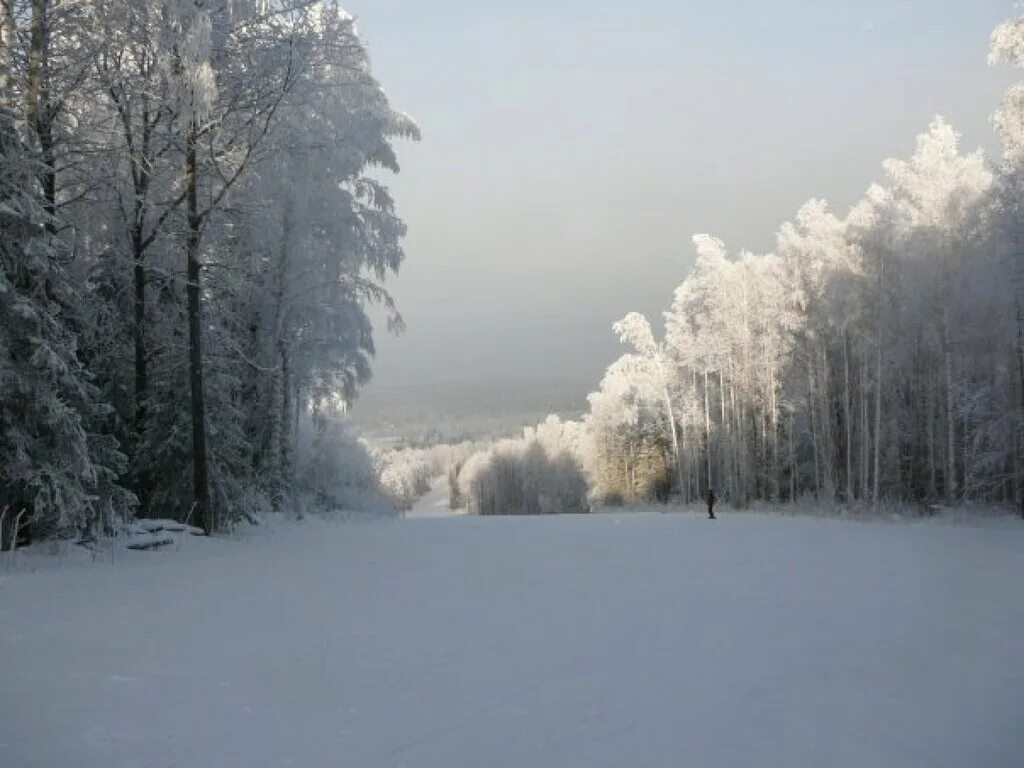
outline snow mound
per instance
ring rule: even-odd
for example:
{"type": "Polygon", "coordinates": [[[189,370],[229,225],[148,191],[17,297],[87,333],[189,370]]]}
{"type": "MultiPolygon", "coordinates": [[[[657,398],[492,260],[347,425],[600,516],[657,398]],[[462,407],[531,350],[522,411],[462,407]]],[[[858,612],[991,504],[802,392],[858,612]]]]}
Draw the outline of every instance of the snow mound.
{"type": "Polygon", "coordinates": [[[126,532],[132,534],[148,533],[153,534],[162,532],[185,533],[190,535],[201,536],[205,535],[204,531],[200,528],[176,521],[165,519],[139,519],[125,526],[126,532]]]}
{"type": "Polygon", "coordinates": [[[175,538],[169,534],[145,533],[128,535],[125,540],[125,547],[132,550],[144,550],[155,549],[175,543],[175,538]]]}

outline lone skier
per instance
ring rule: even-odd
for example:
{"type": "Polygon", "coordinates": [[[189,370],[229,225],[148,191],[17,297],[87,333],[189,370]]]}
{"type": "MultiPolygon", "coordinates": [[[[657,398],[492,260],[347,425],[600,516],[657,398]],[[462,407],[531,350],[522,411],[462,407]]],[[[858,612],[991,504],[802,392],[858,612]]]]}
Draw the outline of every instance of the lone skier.
{"type": "Polygon", "coordinates": [[[715,495],[712,489],[709,488],[706,499],[708,508],[708,515],[709,519],[714,520],[716,519],[715,515],[713,510],[716,499],[715,495]]]}

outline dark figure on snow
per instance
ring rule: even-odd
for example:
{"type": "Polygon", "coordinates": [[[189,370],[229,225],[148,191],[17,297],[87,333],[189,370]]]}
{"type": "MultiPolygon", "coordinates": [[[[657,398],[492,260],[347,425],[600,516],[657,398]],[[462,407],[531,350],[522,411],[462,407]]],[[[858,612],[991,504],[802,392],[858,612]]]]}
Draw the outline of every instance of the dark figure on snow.
{"type": "Polygon", "coordinates": [[[713,510],[716,499],[715,495],[712,489],[709,489],[707,495],[706,499],[708,508],[708,517],[713,520],[716,519],[715,515],[713,510]]]}

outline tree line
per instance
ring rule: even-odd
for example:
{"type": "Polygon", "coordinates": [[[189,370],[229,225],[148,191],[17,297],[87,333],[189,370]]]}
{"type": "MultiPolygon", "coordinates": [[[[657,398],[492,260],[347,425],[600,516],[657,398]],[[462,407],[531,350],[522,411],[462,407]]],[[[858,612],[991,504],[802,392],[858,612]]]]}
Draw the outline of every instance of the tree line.
{"type": "MultiPolygon", "coordinates": [[[[1024,83],[1010,88],[992,120],[1004,147],[1001,161],[990,164],[980,152],[962,153],[956,131],[939,117],[919,138],[911,158],[884,162],[884,177],[844,216],[837,216],[823,200],[811,200],[777,232],[774,254],[729,253],[721,239],[706,235],[695,236],[696,261],[691,273],[676,290],[659,340],[645,317],[632,312],[614,327],[630,351],[609,368],[585,418],[591,442],[587,459],[597,497],[633,499],[675,491],[688,501],[704,496],[709,488],[740,506],[754,499],[785,501],[809,496],[877,504],[883,500],[952,504],[967,501],[1023,504],[1024,462],[1024,83]]],[[[1024,20],[1002,23],[993,34],[990,62],[1024,66],[1024,20]]]]}
{"type": "MultiPolygon", "coordinates": [[[[963,153],[955,129],[938,117],[918,139],[910,159],[884,161],[884,176],[843,216],[835,214],[823,200],[812,199],[778,230],[773,254],[732,253],[712,235],[694,236],[696,264],[675,292],[659,339],[647,318],[632,312],[613,326],[628,351],[608,368],[581,422],[548,421],[513,444],[477,454],[456,478],[470,508],[485,514],[559,510],[534,500],[572,498],[569,507],[650,499],[696,501],[713,489],[717,497],[741,507],[755,500],[841,502],[868,508],[880,505],[1019,504],[1024,515],[1024,83],[1010,87],[992,120],[1002,143],[1002,158],[992,163],[979,152],[963,153]],[[584,492],[576,481],[581,470],[588,481],[584,492]],[[552,478],[551,466],[563,467],[561,478],[552,478]]],[[[1024,67],[1024,18],[1002,23],[992,35],[990,63],[1024,67]]]]}
{"type": "Polygon", "coordinates": [[[41,534],[101,535],[132,514],[189,519],[212,531],[236,520],[253,488],[279,509],[295,492],[299,418],[329,413],[351,399],[368,379],[374,347],[368,305],[382,305],[394,326],[402,322],[383,283],[405,258],[401,243],[405,230],[379,171],[398,172],[395,140],[419,137],[414,121],[392,108],[375,77],[353,18],[330,0],[107,0],[98,4],[60,0],[0,0],[0,463],[0,509],[6,510],[3,545],[9,543],[15,513],[41,534]]]}

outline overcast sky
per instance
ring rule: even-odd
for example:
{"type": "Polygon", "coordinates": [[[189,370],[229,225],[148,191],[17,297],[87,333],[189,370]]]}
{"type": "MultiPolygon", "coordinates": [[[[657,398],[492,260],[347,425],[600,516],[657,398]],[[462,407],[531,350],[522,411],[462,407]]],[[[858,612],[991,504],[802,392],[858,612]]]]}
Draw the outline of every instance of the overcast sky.
{"type": "Polygon", "coordinates": [[[996,23],[1014,13],[1010,0],[631,0],[523,0],[503,4],[477,0],[348,0],[372,55],[375,72],[396,106],[417,118],[424,141],[400,146],[403,173],[390,181],[409,229],[406,265],[390,285],[409,326],[400,338],[380,337],[375,381],[385,385],[538,376],[595,383],[618,351],[609,326],[631,309],[659,316],[692,263],[691,234],[708,231],[723,238],[731,249],[769,250],[777,227],[811,196],[824,197],[844,212],[880,174],[884,157],[910,155],[915,137],[939,113],[961,130],[966,148],[996,149],[988,118],[1013,74],[986,67],[987,39],[996,23]]]}

